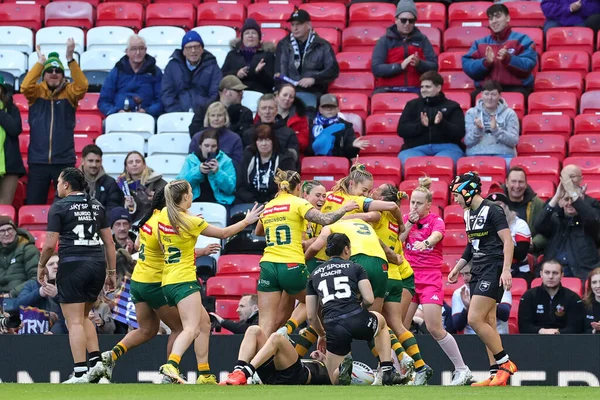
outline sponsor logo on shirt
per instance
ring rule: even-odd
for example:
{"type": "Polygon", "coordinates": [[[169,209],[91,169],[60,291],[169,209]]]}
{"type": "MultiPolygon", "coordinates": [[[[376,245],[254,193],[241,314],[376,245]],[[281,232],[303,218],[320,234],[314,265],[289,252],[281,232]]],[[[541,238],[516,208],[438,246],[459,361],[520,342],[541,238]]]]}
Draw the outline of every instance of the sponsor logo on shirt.
{"type": "Polygon", "coordinates": [[[169,234],[176,234],[176,231],[171,226],[163,224],[164,223],[159,222],[158,225],[159,229],[162,233],[169,234]]]}
{"type": "Polygon", "coordinates": [[[299,264],[297,263],[291,263],[287,264],[287,266],[288,270],[293,269],[294,269],[298,268],[299,264]]]}
{"type": "Polygon", "coordinates": [[[142,231],[150,235],[152,235],[153,230],[152,227],[147,224],[144,224],[142,228],[142,231]]]}
{"type": "Polygon", "coordinates": [[[290,208],[289,204],[285,205],[274,206],[266,209],[265,209],[263,213],[263,217],[266,216],[277,213],[285,212],[289,212],[290,208]]]}
{"type": "Polygon", "coordinates": [[[439,301],[439,297],[435,294],[431,296],[430,300],[439,301]]]}
{"type": "Polygon", "coordinates": [[[388,264],[386,263],[387,264],[382,264],[382,270],[385,272],[389,271],[388,270],[388,264]]]}
{"type": "Polygon", "coordinates": [[[399,233],[399,226],[400,225],[389,222],[388,227],[389,230],[392,231],[397,234],[399,233]]]}
{"type": "Polygon", "coordinates": [[[539,314],[544,314],[544,305],[542,304],[538,304],[537,306],[536,313],[539,314]]]}
{"type": "Polygon", "coordinates": [[[329,194],[326,199],[328,201],[330,201],[341,205],[344,201],[344,198],[333,194],[329,194]]]}

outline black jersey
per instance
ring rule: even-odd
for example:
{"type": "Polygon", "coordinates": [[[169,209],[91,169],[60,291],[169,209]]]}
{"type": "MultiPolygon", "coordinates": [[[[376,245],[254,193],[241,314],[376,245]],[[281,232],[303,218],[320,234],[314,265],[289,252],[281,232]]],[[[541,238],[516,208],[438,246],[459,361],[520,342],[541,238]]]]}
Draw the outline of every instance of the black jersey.
{"type": "Polygon", "coordinates": [[[491,264],[502,264],[504,259],[503,247],[503,243],[497,233],[503,229],[509,229],[506,216],[502,208],[489,200],[484,200],[476,210],[468,209],[464,211],[464,218],[466,226],[466,231],[469,242],[463,258],[472,260],[472,269],[477,271],[482,269],[491,264]]]}
{"type": "Polygon", "coordinates": [[[311,377],[310,385],[331,385],[331,383],[327,369],[324,363],[320,361],[314,360],[309,360],[303,359],[302,362],[303,367],[310,371],[311,377]]]}
{"type": "Polygon", "coordinates": [[[48,232],[58,232],[60,236],[59,243],[59,259],[66,262],[75,258],[93,259],[104,260],[103,244],[100,238],[100,230],[109,227],[104,208],[99,201],[93,199],[89,200],[82,194],[76,194],[57,200],[50,208],[48,219],[48,232]]]}
{"type": "Polygon", "coordinates": [[[358,281],[369,279],[363,267],[356,263],[338,258],[333,258],[317,266],[311,275],[307,283],[307,295],[318,295],[323,307],[323,321],[333,321],[358,312],[362,309],[361,302],[358,297],[359,292],[358,281]]]}

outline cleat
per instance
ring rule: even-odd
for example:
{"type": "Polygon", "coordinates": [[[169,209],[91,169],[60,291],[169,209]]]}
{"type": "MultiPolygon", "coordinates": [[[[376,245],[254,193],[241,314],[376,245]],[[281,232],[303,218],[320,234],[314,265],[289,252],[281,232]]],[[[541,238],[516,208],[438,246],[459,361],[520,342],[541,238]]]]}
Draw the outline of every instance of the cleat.
{"type": "Polygon", "coordinates": [[[104,377],[105,377],[110,381],[112,381],[112,377],[114,366],[115,368],[116,363],[117,362],[112,359],[112,351],[106,351],[101,354],[103,369],[104,367],[104,377]]]}
{"type": "Polygon", "coordinates": [[[159,368],[159,372],[163,375],[171,379],[173,383],[184,384],[187,382],[180,375],[180,373],[178,369],[171,364],[166,363],[168,364],[164,364],[159,368]]]}
{"type": "Polygon", "coordinates": [[[410,380],[410,378],[412,378],[413,373],[415,370],[414,364],[414,360],[409,356],[405,353],[401,361],[400,359],[400,370],[399,372],[402,379],[406,379],[410,380]]]}
{"type": "Polygon", "coordinates": [[[342,362],[339,367],[339,384],[342,385],[347,386],[351,384],[351,380],[353,364],[353,360],[351,354],[347,354],[344,358],[342,362]]]}
{"type": "Polygon", "coordinates": [[[245,385],[247,384],[247,380],[246,376],[243,371],[239,370],[236,370],[231,373],[228,376],[226,380],[220,383],[220,385],[245,385]]]}
{"type": "Polygon", "coordinates": [[[422,385],[426,385],[433,374],[433,369],[427,365],[423,365],[425,366],[419,371],[415,373],[414,385],[420,386],[422,385]]]}
{"type": "Polygon", "coordinates": [[[477,382],[470,385],[473,387],[485,387],[489,386],[492,381],[494,377],[495,376],[491,376],[486,379],[480,382],[477,382]]]}
{"type": "Polygon", "coordinates": [[[467,384],[472,378],[472,374],[469,368],[467,367],[464,369],[454,371],[453,378],[450,384],[450,386],[462,386],[467,384]]]}
{"type": "Polygon", "coordinates": [[[382,374],[381,369],[379,366],[376,371],[374,373],[374,380],[372,384],[370,385],[375,386],[382,386],[382,374]]]}
{"type": "Polygon", "coordinates": [[[80,377],[76,377],[75,374],[70,375],[68,379],[65,381],[61,383],[64,384],[85,384],[90,383],[88,374],[87,372],[80,377]]]}
{"type": "Polygon", "coordinates": [[[216,377],[214,374],[204,375],[204,374],[199,376],[196,382],[196,384],[201,385],[217,385],[217,382],[216,377]]]}
{"type": "Polygon", "coordinates": [[[498,371],[495,376],[490,383],[489,386],[506,386],[509,379],[511,375],[512,375],[518,371],[517,366],[510,360],[500,365],[498,371]]]}
{"type": "Polygon", "coordinates": [[[88,378],[90,383],[97,383],[99,382],[101,378],[105,376],[105,369],[102,361],[98,361],[95,365],[89,368],[88,373],[88,378]]]}

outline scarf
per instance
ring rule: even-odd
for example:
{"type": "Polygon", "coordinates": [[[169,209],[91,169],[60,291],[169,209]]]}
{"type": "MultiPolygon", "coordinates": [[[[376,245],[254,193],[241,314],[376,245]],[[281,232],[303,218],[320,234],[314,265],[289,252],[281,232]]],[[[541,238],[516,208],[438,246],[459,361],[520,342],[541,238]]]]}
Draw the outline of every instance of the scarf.
{"type": "Polygon", "coordinates": [[[249,67],[251,63],[254,56],[258,50],[260,46],[250,47],[246,47],[242,45],[240,49],[240,53],[241,53],[244,59],[246,66],[248,66],[249,67]]]}
{"type": "Polygon", "coordinates": [[[305,44],[303,53],[301,58],[300,51],[298,43],[295,37],[290,33],[290,41],[293,48],[294,54],[294,64],[296,68],[299,72],[303,64],[306,53],[308,48],[314,40],[315,34],[311,28],[305,44]]]}
{"type": "MultiPolygon", "coordinates": [[[[4,145],[6,138],[6,133],[4,128],[0,125],[0,177],[4,176],[6,173],[6,166],[4,149],[4,145]]],[[[7,111],[4,106],[3,102],[0,101],[0,112],[7,112],[7,111]]]]}
{"type": "MultiPolygon", "coordinates": [[[[258,192],[268,192],[270,182],[273,178],[279,162],[279,158],[277,155],[273,155],[268,162],[266,169],[261,169],[261,160],[260,155],[257,154],[254,158],[254,176],[252,178],[252,185],[256,188],[258,192]]],[[[249,179],[251,171],[249,166],[248,177],[249,179]]],[[[250,165],[253,164],[251,161],[250,165]]]]}
{"type": "Polygon", "coordinates": [[[332,155],[332,151],[335,143],[335,134],[345,128],[345,125],[342,123],[337,115],[332,118],[327,118],[318,113],[313,122],[312,132],[314,139],[312,145],[313,150],[316,156],[320,155],[327,156],[332,155]]]}

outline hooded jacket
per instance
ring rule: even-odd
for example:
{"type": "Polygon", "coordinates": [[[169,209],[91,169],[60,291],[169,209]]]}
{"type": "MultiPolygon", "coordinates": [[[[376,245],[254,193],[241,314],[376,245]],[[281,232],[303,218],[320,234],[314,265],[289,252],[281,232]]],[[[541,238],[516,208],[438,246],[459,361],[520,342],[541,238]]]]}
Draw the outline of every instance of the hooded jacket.
{"type": "Polygon", "coordinates": [[[0,292],[8,292],[11,297],[17,297],[25,285],[28,280],[37,279],[37,265],[39,261],[40,253],[36,247],[34,237],[25,229],[18,228],[15,241],[7,246],[0,246],[0,292]]]}
{"type": "Polygon", "coordinates": [[[5,130],[6,136],[4,144],[4,149],[6,173],[8,175],[13,175],[24,176],[26,172],[20,151],[19,136],[22,132],[22,119],[18,108],[12,103],[8,105],[4,105],[5,109],[0,111],[0,126],[5,130]]]}
{"type": "Polygon", "coordinates": [[[190,109],[195,110],[202,106],[208,106],[219,97],[218,86],[222,78],[221,71],[213,54],[205,50],[201,56],[198,66],[192,71],[189,70],[186,59],[181,50],[177,48],[172,55],[170,60],[165,69],[162,82],[162,89],[161,98],[166,112],[188,112],[190,109]]]}
{"type": "Polygon", "coordinates": [[[155,58],[147,54],[138,73],[134,72],[130,64],[128,56],[122,57],[115,65],[105,80],[101,90],[98,105],[99,110],[106,116],[116,113],[124,109],[125,99],[127,99],[132,110],[136,105],[134,97],[138,97],[142,100],[140,106],[149,114],[156,118],[163,112],[163,107],[160,96],[161,90],[162,73],[160,69],[156,64],[155,58]]]}
{"type": "Polygon", "coordinates": [[[375,78],[375,87],[420,87],[420,76],[427,71],[437,71],[438,67],[438,59],[428,38],[415,27],[408,36],[404,36],[399,33],[395,24],[386,29],[386,34],[378,40],[373,51],[372,62],[372,71],[375,78]],[[401,64],[407,57],[416,53],[419,55],[420,63],[415,67],[409,65],[403,71],[401,64]]]}
{"type": "Polygon", "coordinates": [[[557,21],[562,26],[568,27],[571,26],[582,26],[587,18],[592,15],[600,13],[600,2],[593,0],[583,1],[580,9],[576,12],[572,13],[570,10],[570,5],[574,2],[571,0],[542,0],[541,7],[542,11],[547,20],[557,21]]]}
{"type": "Polygon", "coordinates": [[[97,176],[93,179],[86,174],[82,164],[81,169],[85,176],[88,184],[88,188],[86,191],[91,197],[96,199],[103,205],[107,212],[116,207],[123,207],[124,203],[124,194],[117,184],[115,179],[106,174],[104,168],[100,168],[97,176]]]}
{"type": "Polygon", "coordinates": [[[216,173],[203,174],[199,169],[203,161],[198,156],[196,152],[189,154],[186,158],[183,166],[176,179],[183,179],[188,181],[192,187],[193,199],[199,198],[201,194],[201,186],[207,179],[212,189],[215,199],[219,204],[228,205],[232,204],[235,200],[236,178],[236,171],[232,161],[223,151],[219,151],[216,157],[219,167],[216,173]]]}
{"type": "Polygon", "coordinates": [[[247,64],[242,52],[242,42],[239,38],[231,41],[230,44],[232,50],[228,53],[224,63],[221,69],[224,76],[231,75],[237,75],[238,70],[248,66],[248,74],[242,81],[244,85],[248,86],[248,90],[264,93],[272,93],[274,84],[275,58],[275,45],[270,42],[261,42],[259,47],[251,60],[249,65],[247,64]],[[256,74],[256,67],[262,59],[266,63],[261,71],[256,74]]]}
{"type": "Polygon", "coordinates": [[[507,155],[516,156],[516,149],[519,139],[519,120],[514,110],[508,107],[504,99],[500,99],[498,106],[495,112],[497,127],[487,132],[485,127],[489,126],[490,116],[483,105],[483,100],[479,99],[474,107],[469,109],[465,115],[466,133],[464,142],[466,146],[466,156],[485,155],[507,155]],[[478,128],[474,122],[477,117],[484,123],[484,128],[478,128]]]}

